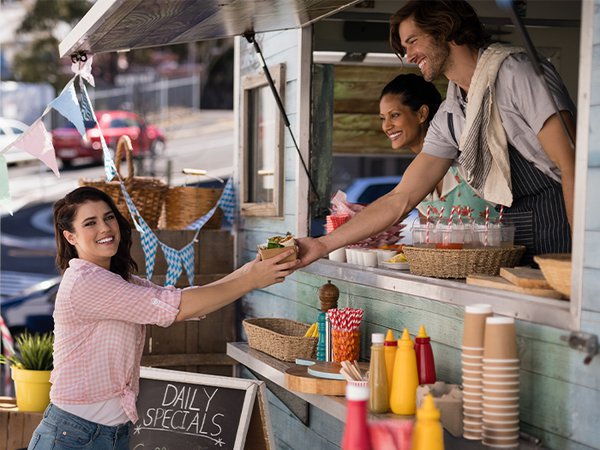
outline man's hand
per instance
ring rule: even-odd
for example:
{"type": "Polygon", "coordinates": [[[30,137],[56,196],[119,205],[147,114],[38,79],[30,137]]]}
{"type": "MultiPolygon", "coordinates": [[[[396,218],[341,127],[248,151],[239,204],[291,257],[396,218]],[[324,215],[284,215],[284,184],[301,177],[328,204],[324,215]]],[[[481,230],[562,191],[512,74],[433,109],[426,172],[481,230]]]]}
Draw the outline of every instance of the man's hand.
{"type": "Polygon", "coordinates": [[[326,247],[323,242],[318,239],[308,237],[295,240],[299,249],[300,265],[297,267],[303,267],[328,254],[328,251],[326,247]]]}

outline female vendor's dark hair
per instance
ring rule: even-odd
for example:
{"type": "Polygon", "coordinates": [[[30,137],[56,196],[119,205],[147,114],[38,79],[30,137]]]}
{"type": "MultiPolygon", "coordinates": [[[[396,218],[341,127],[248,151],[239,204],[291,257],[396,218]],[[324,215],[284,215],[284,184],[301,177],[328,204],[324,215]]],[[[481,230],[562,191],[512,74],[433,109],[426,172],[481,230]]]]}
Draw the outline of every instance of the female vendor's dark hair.
{"type": "Polygon", "coordinates": [[[441,95],[433,83],[426,81],[423,77],[410,73],[398,75],[383,88],[380,97],[380,101],[383,96],[390,94],[400,96],[403,104],[409,107],[412,111],[417,112],[422,105],[427,105],[429,110],[426,123],[428,124],[433,118],[439,108],[442,101],[441,95]]]}
{"type": "Polygon", "coordinates": [[[105,202],[114,213],[120,229],[120,243],[116,254],[111,258],[110,271],[120,276],[128,282],[132,271],[137,271],[137,265],[131,256],[132,233],[131,226],[124,216],[119,211],[111,197],[102,191],[92,187],[79,187],[55,203],[53,209],[55,236],[57,249],[56,263],[62,274],[67,268],[71,259],[78,257],[75,247],[69,243],[63,235],[63,231],[74,232],[73,222],[80,205],[90,201],[94,202],[101,201],[105,202]]]}

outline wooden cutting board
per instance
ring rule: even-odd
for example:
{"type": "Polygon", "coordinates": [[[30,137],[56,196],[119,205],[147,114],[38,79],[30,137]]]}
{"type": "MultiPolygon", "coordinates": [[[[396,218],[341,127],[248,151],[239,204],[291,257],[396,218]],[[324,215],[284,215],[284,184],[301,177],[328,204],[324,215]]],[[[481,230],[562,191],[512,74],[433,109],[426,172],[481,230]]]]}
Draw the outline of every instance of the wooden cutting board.
{"type": "Polygon", "coordinates": [[[535,269],[528,267],[517,267],[513,268],[500,268],[500,276],[515,285],[523,287],[531,288],[552,289],[544,277],[540,269],[535,269]]]}
{"type": "Polygon", "coordinates": [[[290,390],[304,393],[324,395],[332,395],[341,396],[345,395],[346,381],[321,378],[309,374],[307,366],[296,365],[289,368],[285,371],[285,380],[286,388],[290,390]]]}
{"type": "Polygon", "coordinates": [[[500,276],[476,275],[469,275],[467,278],[467,284],[493,288],[516,292],[548,298],[561,299],[563,298],[561,294],[553,289],[533,288],[518,286],[513,284],[500,276]]]}

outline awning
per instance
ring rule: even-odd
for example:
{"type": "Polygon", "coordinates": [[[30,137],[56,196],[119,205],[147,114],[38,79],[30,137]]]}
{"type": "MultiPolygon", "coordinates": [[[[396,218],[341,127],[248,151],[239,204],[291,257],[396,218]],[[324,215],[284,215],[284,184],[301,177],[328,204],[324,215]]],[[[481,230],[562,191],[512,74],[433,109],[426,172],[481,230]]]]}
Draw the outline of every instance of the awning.
{"type": "Polygon", "coordinates": [[[251,30],[257,33],[302,27],[335,13],[357,2],[358,0],[144,0],[98,0],[88,12],[59,45],[60,56],[64,57],[78,52],[97,53],[191,42],[241,35],[251,30]]]}

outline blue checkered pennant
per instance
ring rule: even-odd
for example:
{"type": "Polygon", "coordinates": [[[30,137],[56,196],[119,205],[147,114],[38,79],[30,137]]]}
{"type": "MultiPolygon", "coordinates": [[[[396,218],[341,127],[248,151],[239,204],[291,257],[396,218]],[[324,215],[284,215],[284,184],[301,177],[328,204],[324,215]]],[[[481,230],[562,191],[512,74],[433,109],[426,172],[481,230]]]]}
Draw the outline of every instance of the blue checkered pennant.
{"type": "Polygon", "coordinates": [[[87,93],[84,82],[82,77],[79,77],[80,94],[79,103],[82,115],[84,125],[86,129],[93,128],[96,124],[96,120],[91,103],[90,99],[87,93]]]}
{"type": "Polygon", "coordinates": [[[223,193],[217,204],[223,212],[225,218],[230,224],[234,224],[236,206],[235,191],[232,178],[229,178],[225,186],[223,193]]]}
{"type": "Polygon", "coordinates": [[[161,242],[159,242],[165,256],[168,266],[168,268],[165,282],[165,286],[170,286],[175,285],[180,276],[182,272],[182,263],[179,251],[172,248],[161,242]]]}
{"type": "Polygon", "coordinates": [[[144,252],[145,258],[146,276],[149,281],[152,277],[155,263],[155,259],[158,245],[159,241],[156,235],[148,228],[148,229],[140,233],[140,237],[142,248],[144,252]]]}
{"type": "Polygon", "coordinates": [[[185,268],[188,278],[189,283],[191,286],[194,285],[194,250],[194,246],[195,240],[194,240],[180,250],[179,253],[184,269],[185,268]]]}
{"type": "Polygon", "coordinates": [[[146,229],[150,230],[149,226],[148,226],[135,206],[122,181],[123,180],[119,180],[122,193],[124,197],[129,211],[135,227],[142,234],[146,229]],[[143,228],[141,224],[145,225],[143,228]]]}
{"type": "Polygon", "coordinates": [[[211,210],[191,224],[186,227],[185,229],[190,230],[200,230],[211,218],[214,214],[218,206],[219,205],[215,205],[211,210]]]}
{"type": "Polygon", "coordinates": [[[100,133],[100,138],[102,146],[104,165],[107,181],[111,181],[117,174],[115,165],[110,152],[108,148],[104,137],[102,133],[100,133]]]}

